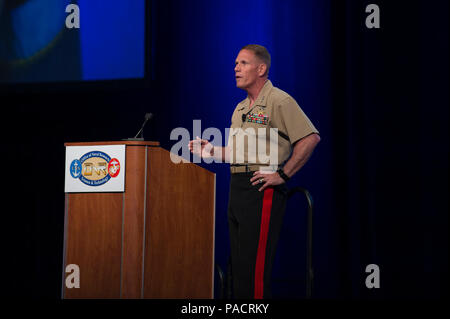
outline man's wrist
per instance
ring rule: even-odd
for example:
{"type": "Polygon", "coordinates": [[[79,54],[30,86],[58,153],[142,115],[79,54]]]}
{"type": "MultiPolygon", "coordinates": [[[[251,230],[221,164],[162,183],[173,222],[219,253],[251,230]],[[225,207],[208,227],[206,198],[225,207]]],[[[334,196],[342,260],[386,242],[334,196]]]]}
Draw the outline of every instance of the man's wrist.
{"type": "Polygon", "coordinates": [[[286,182],[290,179],[290,177],[284,173],[283,169],[281,168],[280,167],[277,171],[277,172],[282,179],[286,182]]]}

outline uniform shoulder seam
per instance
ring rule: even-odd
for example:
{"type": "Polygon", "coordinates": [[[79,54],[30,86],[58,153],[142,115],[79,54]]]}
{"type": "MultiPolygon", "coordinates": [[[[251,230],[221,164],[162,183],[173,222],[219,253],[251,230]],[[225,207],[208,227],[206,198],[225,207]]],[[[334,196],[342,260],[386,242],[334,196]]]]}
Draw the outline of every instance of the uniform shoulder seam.
{"type": "Polygon", "coordinates": [[[286,93],[287,95],[281,98],[277,101],[277,105],[281,107],[282,107],[289,103],[289,102],[293,102],[296,103],[295,99],[293,97],[286,93]]]}
{"type": "Polygon", "coordinates": [[[278,88],[274,87],[274,89],[273,87],[275,95],[274,98],[276,103],[279,104],[283,104],[286,100],[290,99],[294,100],[293,97],[286,92],[278,88]]]}

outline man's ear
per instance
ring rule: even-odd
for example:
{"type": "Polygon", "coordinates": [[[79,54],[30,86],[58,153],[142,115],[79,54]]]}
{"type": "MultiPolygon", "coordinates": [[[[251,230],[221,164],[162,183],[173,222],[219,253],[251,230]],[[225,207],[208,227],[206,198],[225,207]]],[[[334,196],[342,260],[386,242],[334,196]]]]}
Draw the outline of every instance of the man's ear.
{"type": "Polygon", "coordinates": [[[258,66],[258,75],[261,76],[265,75],[267,70],[267,65],[262,63],[258,66]]]}

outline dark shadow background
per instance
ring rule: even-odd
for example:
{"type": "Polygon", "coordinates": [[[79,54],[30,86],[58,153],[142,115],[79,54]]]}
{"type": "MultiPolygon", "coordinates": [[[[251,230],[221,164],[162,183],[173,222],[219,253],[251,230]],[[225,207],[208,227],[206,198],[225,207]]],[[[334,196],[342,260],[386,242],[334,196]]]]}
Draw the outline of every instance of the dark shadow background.
{"type": "MultiPolygon", "coordinates": [[[[227,128],[235,106],[246,94],[234,87],[233,64],[239,48],[249,43],[259,43],[267,46],[272,55],[271,81],[294,97],[321,133],[322,140],[310,161],[288,185],[308,187],[314,198],[314,260],[315,276],[314,297],[338,299],[444,298],[448,292],[448,1],[331,1],[266,1],[152,1],[148,6],[146,79],[93,82],[68,82],[33,84],[1,84],[0,101],[3,139],[2,156],[2,279],[1,295],[8,296],[59,298],[61,292],[64,209],[64,142],[116,140],[133,136],[139,128],[145,112],[155,113],[155,119],[145,131],[146,140],[158,140],[164,148],[171,149],[170,131],[177,127],[185,127],[192,131],[192,120],[201,118],[203,127],[227,128]],[[375,263],[381,269],[381,288],[370,290],[365,287],[365,266],[375,263]],[[368,3],[377,3],[381,11],[381,29],[367,29],[365,8],[368,3]]],[[[306,202],[297,198],[290,200],[274,270],[274,297],[304,298],[306,202]]],[[[226,165],[201,165],[217,173],[216,262],[225,269],[229,252],[226,218],[229,172],[226,165]]]]}

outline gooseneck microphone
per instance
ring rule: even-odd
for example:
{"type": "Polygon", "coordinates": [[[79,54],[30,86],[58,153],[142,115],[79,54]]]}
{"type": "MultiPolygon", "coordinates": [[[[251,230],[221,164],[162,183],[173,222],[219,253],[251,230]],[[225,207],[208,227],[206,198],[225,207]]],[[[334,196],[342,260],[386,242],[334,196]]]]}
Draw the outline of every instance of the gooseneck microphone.
{"type": "Polygon", "coordinates": [[[140,129],[137,133],[134,138],[128,138],[123,140],[136,141],[143,141],[144,139],[143,134],[144,128],[148,121],[152,119],[155,116],[151,113],[147,113],[146,112],[144,121],[140,129]],[[137,136],[141,135],[140,136],[140,137],[137,136]]]}
{"type": "Polygon", "coordinates": [[[145,119],[143,123],[141,128],[135,136],[134,138],[137,138],[140,133],[141,135],[142,140],[143,138],[143,131],[146,124],[152,117],[153,119],[153,114],[151,113],[146,113],[145,115],[145,119]]]}

